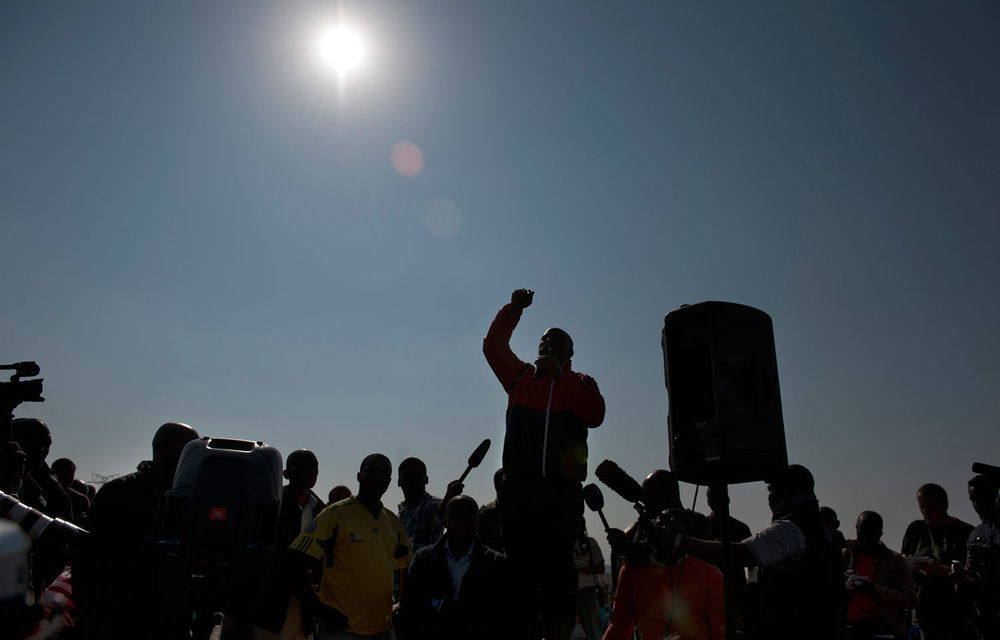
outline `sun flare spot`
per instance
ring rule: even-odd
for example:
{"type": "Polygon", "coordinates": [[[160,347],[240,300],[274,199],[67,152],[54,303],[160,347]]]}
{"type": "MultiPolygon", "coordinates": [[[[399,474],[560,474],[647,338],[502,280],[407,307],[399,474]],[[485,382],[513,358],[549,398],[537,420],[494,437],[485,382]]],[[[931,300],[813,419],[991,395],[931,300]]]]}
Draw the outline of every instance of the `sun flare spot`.
{"type": "Polygon", "coordinates": [[[337,71],[340,75],[344,75],[358,68],[364,59],[364,48],[362,40],[359,34],[353,30],[343,25],[338,25],[325,32],[321,38],[319,44],[320,54],[323,60],[337,71]]]}

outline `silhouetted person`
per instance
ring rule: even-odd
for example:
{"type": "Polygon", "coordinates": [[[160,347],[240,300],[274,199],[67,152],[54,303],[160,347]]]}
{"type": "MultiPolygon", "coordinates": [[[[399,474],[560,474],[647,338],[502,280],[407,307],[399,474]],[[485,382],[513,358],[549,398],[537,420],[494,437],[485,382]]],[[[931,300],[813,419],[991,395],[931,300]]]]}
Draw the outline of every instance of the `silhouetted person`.
{"type": "MultiPolygon", "coordinates": [[[[734,561],[751,568],[744,619],[744,637],[749,639],[797,640],[803,638],[840,638],[844,629],[843,588],[844,563],[841,553],[820,521],[812,474],[803,466],[791,465],[767,483],[768,501],[773,517],[770,525],[747,540],[730,546],[734,561]]],[[[721,543],[689,538],[686,548],[689,554],[713,563],[721,562],[721,543]]]]}
{"type": "MultiPolygon", "coordinates": [[[[496,499],[480,507],[477,522],[477,532],[485,545],[499,552],[504,552],[501,523],[500,510],[496,499]]],[[[499,468],[494,474],[493,483],[496,494],[498,497],[503,478],[503,469],[499,468]]]]}
{"type": "Polygon", "coordinates": [[[312,491],[317,479],[319,468],[318,460],[312,451],[300,448],[287,456],[283,476],[288,482],[282,490],[274,554],[262,598],[255,608],[254,640],[304,638],[301,615],[301,602],[292,596],[290,587],[283,579],[287,576],[286,557],[289,546],[302,531],[306,529],[325,507],[325,503],[312,491]]]}
{"type": "Polygon", "coordinates": [[[692,556],[686,556],[674,545],[665,547],[659,543],[670,522],[676,522],[693,536],[708,536],[706,517],[681,507],[678,479],[672,472],[661,469],[650,473],[642,483],[642,501],[646,508],[646,517],[641,517],[624,532],[615,528],[608,531],[608,539],[614,555],[624,556],[625,560],[619,572],[610,625],[604,637],[608,640],[624,640],[632,637],[633,628],[637,628],[643,638],[662,638],[668,634],[678,634],[682,640],[705,640],[723,637],[725,624],[725,604],[722,573],[715,567],[692,556]]]}
{"type": "Polygon", "coordinates": [[[830,507],[826,506],[822,506],[819,510],[820,518],[821,522],[830,534],[833,541],[842,549],[846,548],[847,544],[846,538],[839,529],[840,523],[836,511],[830,507]]]}
{"type": "Polygon", "coordinates": [[[930,640],[973,637],[973,633],[967,622],[966,615],[960,599],[955,593],[955,584],[951,576],[950,564],[954,561],[966,562],[966,543],[974,526],[948,515],[948,495],[940,485],[929,483],[918,488],[917,503],[924,518],[912,522],[905,531],[901,547],[902,555],[920,558],[928,558],[927,562],[915,563],[911,561],[918,594],[917,619],[926,640],[930,640]]]}
{"type": "Polygon", "coordinates": [[[843,553],[848,568],[846,586],[848,593],[847,612],[848,640],[868,640],[889,635],[898,640],[905,640],[908,628],[907,611],[913,609],[917,604],[916,589],[908,564],[901,555],[888,549],[881,541],[883,522],[881,515],[872,511],[864,511],[859,515],[856,525],[857,539],[849,541],[843,553]]]}
{"type": "Polygon", "coordinates": [[[329,490],[327,505],[328,506],[340,501],[351,497],[351,492],[348,486],[342,485],[338,485],[329,490]]]}
{"type": "Polygon", "coordinates": [[[317,640],[335,640],[360,637],[387,638],[393,602],[393,574],[395,568],[405,569],[412,556],[403,526],[395,515],[383,507],[381,500],[391,481],[392,464],[386,456],[376,453],[363,458],[358,475],[358,495],[325,508],[291,544],[287,558],[294,593],[302,600],[304,617],[315,617],[317,624],[317,640]],[[320,576],[319,591],[314,591],[312,584],[316,575],[320,576]]]}
{"type": "Polygon", "coordinates": [[[404,500],[398,506],[398,516],[405,529],[413,551],[432,545],[437,541],[443,531],[444,521],[444,506],[448,499],[461,493],[463,484],[455,482],[450,482],[444,499],[433,496],[425,490],[429,480],[425,463],[418,458],[410,457],[401,462],[398,469],[398,485],[404,494],[404,500]]]}
{"type": "MultiPolygon", "coordinates": [[[[25,465],[18,496],[23,503],[51,517],[74,521],[71,498],[54,477],[45,461],[49,453],[52,441],[49,429],[42,420],[31,418],[17,418],[12,421],[12,437],[25,454],[25,465]]],[[[34,594],[37,598],[46,586],[61,573],[69,558],[66,549],[57,544],[38,540],[32,544],[30,556],[30,581],[34,594]]]]}
{"type": "Polygon", "coordinates": [[[572,548],[578,520],[583,514],[582,483],[587,474],[587,431],[602,424],[606,405],[594,379],[571,369],[574,342],[565,331],[552,327],[542,335],[534,365],[520,360],[512,351],[508,343],[524,309],[531,304],[534,292],[521,288],[512,293],[511,302],[499,310],[483,342],[484,355],[508,396],[503,457],[504,479],[499,495],[504,545],[512,570],[524,590],[525,604],[518,611],[523,617],[516,629],[525,637],[538,637],[536,619],[542,618],[543,636],[552,640],[562,637],[561,626],[575,611],[576,576],[571,567],[572,548]]]}
{"type": "Polygon", "coordinates": [[[139,462],[136,472],[109,481],[99,489],[88,515],[88,525],[91,535],[82,546],[73,566],[73,587],[82,631],[87,638],[135,638],[137,633],[155,637],[168,637],[175,633],[183,633],[182,620],[167,625],[156,593],[158,557],[153,545],[164,494],[170,489],[182,449],[189,442],[200,437],[192,427],[178,423],[166,423],[157,430],[152,440],[153,460],[139,462]]]}
{"type": "Polygon", "coordinates": [[[576,615],[563,629],[563,639],[567,640],[571,638],[577,618],[587,640],[600,640],[603,634],[603,627],[601,617],[601,582],[605,569],[604,557],[596,540],[588,535],[584,518],[580,518],[577,540],[574,545],[573,563],[578,576],[576,604],[576,615]]]}
{"type": "Polygon", "coordinates": [[[476,534],[477,504],[470,496],[460,495],[451,499],[446,506],[446,533],[433,545],[417,552],[407,572],[397,619],[396,635],[401,640],[462,640],[469,638],[501,639],[506,637],[505,620],[511,607],[509,590],[507,586],[503,556],[484,545],[476,534]]]}
{"type": "Polygon", "coordinates": [[[82,524],[90,505],[90,500],[86,493],[79,491],[75,483],[76,464],[68,458],[60,458],[52,462],[51,467],[52,474],[71,500],[73,515],[73,521],[78,524],[82,524]]]}
{"type": "Polygon", "coordinates": [[[978,475],[969,481],[969,495],[974,509],[981,519],[968,538],[967,547],[967,559],[960,584],[962,591],[970,602],[970,621],[982,640],[1000,638],[1000,508],[997,503],[1000,485],[995,477],[978,475]]]}
{"type": "Polygon", "coordinates": [[[19,498],[26,504],[39,510],[49,516],[72,520],[72,506],[70,498],[54,477],[45,461],[48,455],[52,442],[51,434],[44,421],[33,418],[16,418],[12,422],[13,441],[19,445],[26,457],[25,474],[22,479],[19,498]]]}

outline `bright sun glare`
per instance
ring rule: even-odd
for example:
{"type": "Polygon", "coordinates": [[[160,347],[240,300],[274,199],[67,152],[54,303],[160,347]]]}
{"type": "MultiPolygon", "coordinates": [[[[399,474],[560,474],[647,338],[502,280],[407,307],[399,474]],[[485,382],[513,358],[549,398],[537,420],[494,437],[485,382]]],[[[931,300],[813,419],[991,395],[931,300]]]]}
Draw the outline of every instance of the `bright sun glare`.
{"type": "Polygon", "coordinates": [[[354,31],[342,25],[338,25],[327,31],[320,40],[319,46],[321,55],[324,61],[333,67],[339,74],[343,75],[355,69],[360,65],[364,55],[364,49],[360,36],[354,31]]]}

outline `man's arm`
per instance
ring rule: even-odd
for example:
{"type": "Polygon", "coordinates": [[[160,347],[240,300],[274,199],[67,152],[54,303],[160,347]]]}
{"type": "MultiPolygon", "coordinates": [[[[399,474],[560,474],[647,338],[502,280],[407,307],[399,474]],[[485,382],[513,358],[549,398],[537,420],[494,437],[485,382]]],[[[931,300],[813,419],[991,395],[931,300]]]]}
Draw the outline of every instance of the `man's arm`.
{"type": "Polygon", "coordinates": [[[889,585],[877,584],[871,584],[871,591],[869,595],[878,602],[900,609],[913,609],[917,606],[916,587],[906,561],[900,556],[892,556],[889,560],[892,565],[893,584],[889,585]]]}
{"type": "MultiPolygon", "coordinates": [[[[722,543],[717,541],[708,541],[689,537],[685,544],[684,550],[692,556],[714,565],[722,565],[722,543]]],[[[744,567],[756,566],[757,562],[751,550],[746,544],[742,543],[730,543],[730,553],[732,561],[744,567]]]]}
{"type": "Polygon", "coordinates": [[[512,293],[511,302],[503,306],[494,319],[483,342],[483,352],[491,368],[506,391],[510,391],[518,376],[530,365],[522,361],[514,354],[509,345],[510,338],[521,316],[523,309],[530,305],[533,292],[520,288],[512,293]]]}

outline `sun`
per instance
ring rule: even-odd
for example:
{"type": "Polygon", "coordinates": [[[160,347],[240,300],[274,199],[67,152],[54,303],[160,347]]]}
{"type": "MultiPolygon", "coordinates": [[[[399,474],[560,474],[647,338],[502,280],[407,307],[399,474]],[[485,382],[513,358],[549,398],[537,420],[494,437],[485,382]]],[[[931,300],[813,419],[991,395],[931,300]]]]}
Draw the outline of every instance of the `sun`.
{"type": "Polygon", "coordinates": [[[339,25],[330,29],[324,33],[319,43],[319,48],[322,59],[341,75],[345,75],[359,67],[364,57],[364,47],[361,39],[357,32],[343,25],[339,25]]]}

